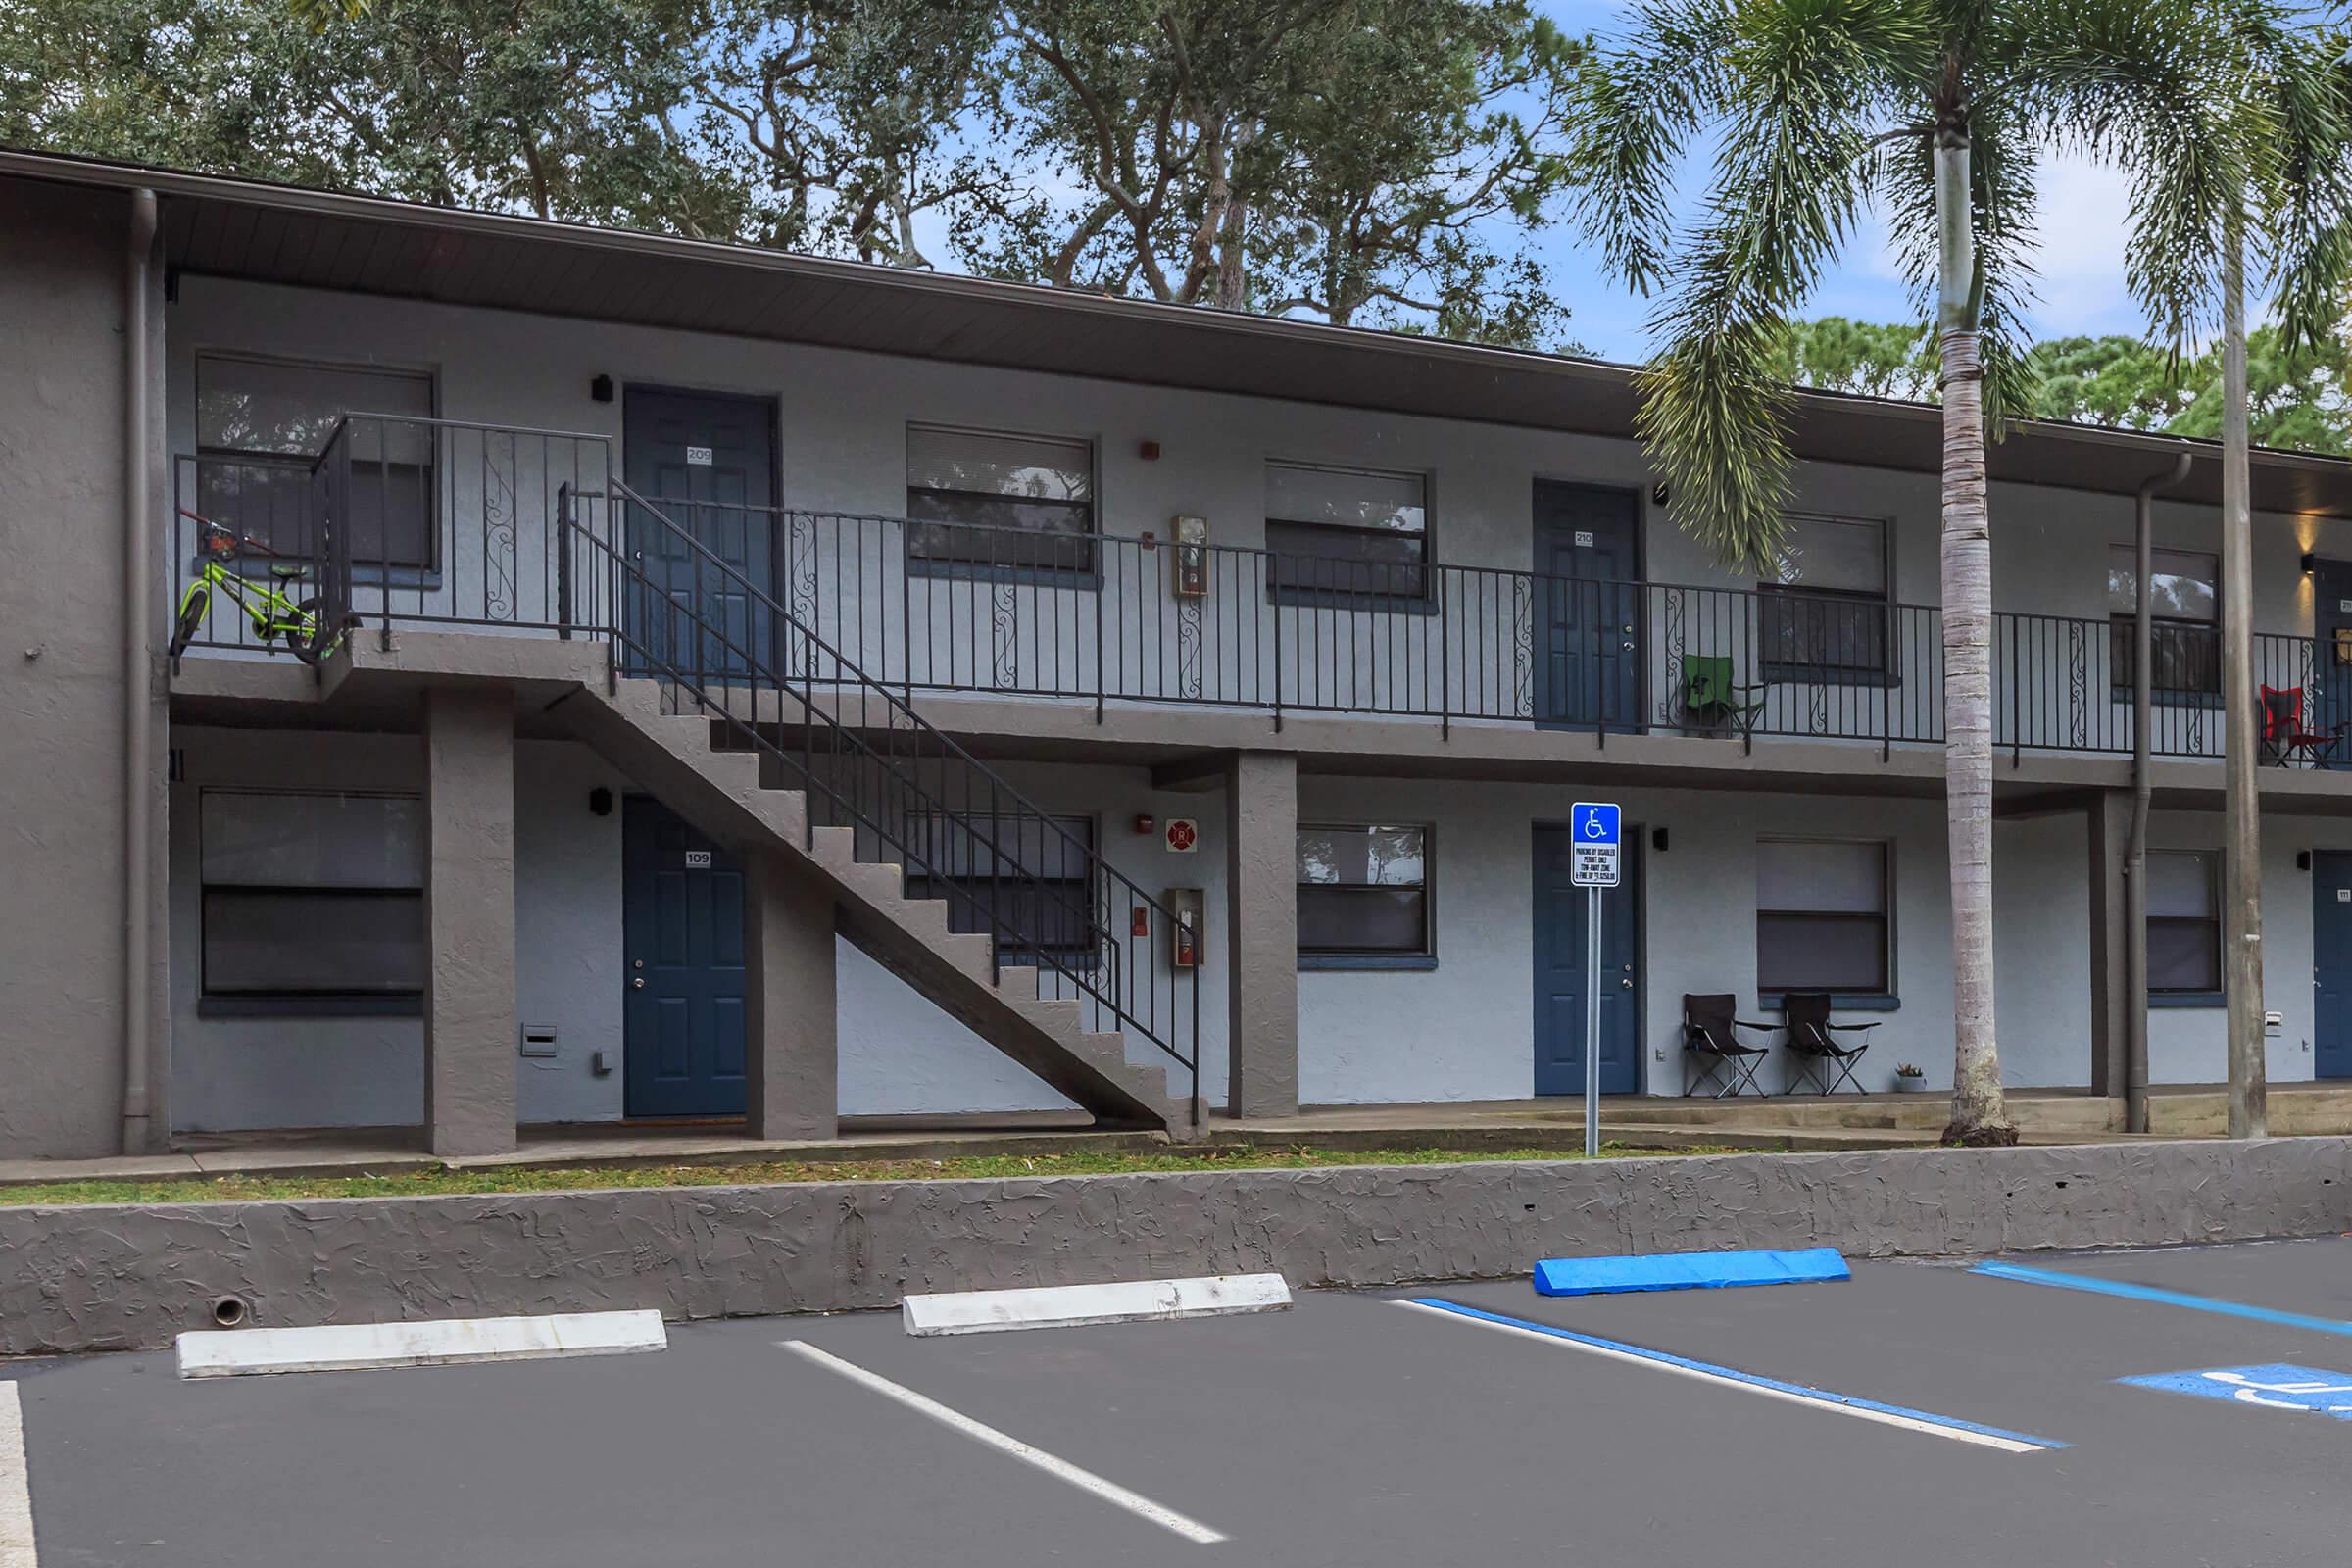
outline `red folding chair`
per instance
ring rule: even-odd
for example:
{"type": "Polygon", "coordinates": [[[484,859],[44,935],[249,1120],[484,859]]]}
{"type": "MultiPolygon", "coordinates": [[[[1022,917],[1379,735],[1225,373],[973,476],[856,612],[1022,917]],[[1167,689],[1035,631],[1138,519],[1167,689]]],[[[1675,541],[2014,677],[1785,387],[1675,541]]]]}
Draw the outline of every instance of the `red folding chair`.
{"type": "Polygon", "coordinates": [[[2281,690],[2264,685],[2259,688],[2263,719],[2262,746],[2266,758],[2281,767],[2297,760],[2312,766],[2324,765],[2330,760],[2352,720],[2340,721],[2324,731],[2307,728],[2304,718],[2305,693],[2301,687],[2281,690]]]}

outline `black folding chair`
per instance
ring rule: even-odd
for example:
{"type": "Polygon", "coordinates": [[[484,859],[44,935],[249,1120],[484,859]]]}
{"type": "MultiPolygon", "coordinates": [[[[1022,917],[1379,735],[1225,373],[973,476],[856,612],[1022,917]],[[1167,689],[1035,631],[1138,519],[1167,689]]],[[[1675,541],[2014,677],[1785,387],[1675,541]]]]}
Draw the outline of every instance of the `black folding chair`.
{"type": "Polygon", "coordinates": [[[1768,1095],[1755,1079],[1770,1051],[1769,1046],[1751,1046],[1740,1041],[1738,1030],[1746,1029],[1769,1032],[1772,1025],[1737,1019],[1734,995],[1686,995],[1683,999],[1686,1059],[1685,1099],[1713,1078],[1718,1086],[1712,1098],[1723,1098],[1746,1092],[1768,1095]]]}
{"type": "Polygon", "coordinates": [[[1840,1082],[1858,1094],[1864,1092],[1854,1077],[1854,1068],[1869,1048],[1868,1032],[1880,1026],[1876,1023],[1839,1025],[1830,1022],[1831,997],[1823,993],[1788,993],[1783,1000],[1792,1067],[1785,1093],[1793,1094],[1809,1074],[1820,1084],[1823,1095],[1835,1094],[1840,1082]],[[1840,1044],[1839,1035],[1863,1036],[1859,1043],[1840,1044]]]}

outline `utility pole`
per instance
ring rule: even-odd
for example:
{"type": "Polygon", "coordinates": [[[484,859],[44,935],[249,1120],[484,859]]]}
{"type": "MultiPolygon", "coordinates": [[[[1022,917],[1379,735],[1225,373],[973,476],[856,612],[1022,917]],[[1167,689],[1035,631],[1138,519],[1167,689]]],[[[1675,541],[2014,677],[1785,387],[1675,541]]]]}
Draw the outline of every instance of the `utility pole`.
{"type": "Polygon", "coordinates": [[[2267,1137],[2267,1071],[2265,1058],[2255,680],[2251,636],[2250,445],[2244,303],[2244,225],[2241,211],[2233,206],[2226,224],[2223,285],[2224,381],[2222,509],[2222,611],[2226,798],[2223,984],[2228,1021],[2228,1133],[2232,1140],[2267,1137]]]}

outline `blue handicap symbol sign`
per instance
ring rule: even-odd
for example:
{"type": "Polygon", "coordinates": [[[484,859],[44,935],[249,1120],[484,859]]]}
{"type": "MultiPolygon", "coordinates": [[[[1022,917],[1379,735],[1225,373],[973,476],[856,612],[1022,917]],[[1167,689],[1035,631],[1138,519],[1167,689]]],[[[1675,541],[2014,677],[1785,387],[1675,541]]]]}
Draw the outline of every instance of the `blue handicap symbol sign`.
{"type": "Polygon", "coordinates": [[[1617,845],[1620,839],[1620,808],[1617,804],[1576,803],[1572,808],[1572,827],[1575,842],[1598,845],[1617,845]]]}
{"type": "Polygon", "coordinates": [[[2127,1377],[2118,1382],[2272,1409],[2325,1414],[2338,1420],[2352,1420],[2352,1374],[2301,1367],[2288,1364],[2265,1364],[2127,1377]]]}

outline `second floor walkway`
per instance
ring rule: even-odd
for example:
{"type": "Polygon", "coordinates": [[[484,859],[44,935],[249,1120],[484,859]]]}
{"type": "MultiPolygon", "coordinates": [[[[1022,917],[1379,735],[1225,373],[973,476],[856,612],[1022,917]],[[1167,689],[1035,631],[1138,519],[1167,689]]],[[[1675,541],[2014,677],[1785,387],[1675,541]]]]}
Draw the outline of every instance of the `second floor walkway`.
{"type": "MultiPolygon", "coordinates": [[[[1944,740],[1942,623],[1936,607],[1802,589],[1600,580],[1499,567],[1278,552],[1167,537],[773,509],[728,500],[690,471],[646,494],[621,485],[605,437],[352,415],[316,459],[178,461],[171,551],[176,590],[202,565],[206,522],[241,540],[226,567],[238,584],[285,583],[291,599],[345,606],[361,627],[436,626],[563,638],[617,625],[646,656],[705,674],[746,656],[814,688],[842,682],[848,668],[903,691],[1083,703],[1100,718],[1112,704],[1171,704],[1284,715],[1351,714],[1422,721],[1722,739],[1749,748],[1785,737],[1925,748],[1944,740]],[[731,647],[705,647],[672,627],[716,614],[736,629],[731,647]],[[625,591],[602,565],[614,550],[644,562],[645,577],[625,591]],[[703,543],[701,559],[648,544],[682,531],[703,543]],[[673,519],[676,531],[634,521],[642,508],[673,519]]],[[[2131,617],[1996,612],[1993,625],[1995,741],[2012,753],[2121,755],[2132,749],[2131,617]]],[[[2266,760],[2306,767],[2342,763],[2352,717],[2352,635],[2323,626],[2257,633],[2252,682],[2266,716],[2266,760]]],[[[2152,646],[2152,752],[2173,759],[2220,755],[2222,684],[2218,631],[2210,622],[2162,619],[2152,646]]],[[[255,649],[269,642],[265,618],[220,593],[194,631],[199,650],[255,649]]]]}

